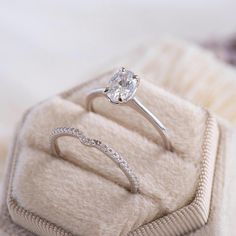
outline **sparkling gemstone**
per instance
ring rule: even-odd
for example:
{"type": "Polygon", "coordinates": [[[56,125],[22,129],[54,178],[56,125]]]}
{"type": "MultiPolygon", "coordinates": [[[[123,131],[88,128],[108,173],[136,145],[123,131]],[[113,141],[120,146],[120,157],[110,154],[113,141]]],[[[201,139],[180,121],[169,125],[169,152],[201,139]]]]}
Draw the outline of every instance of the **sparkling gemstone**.
{"type": "Polygon", "coordinates": [[[111,102],[118,103],[122,103],[126,102],[131,99],[134,95],[138,86],[138,80],[134,73],[128,70],[122,69],[113,75],[109,82],[109,84],[107,88],[106,93],[111,102]]]}

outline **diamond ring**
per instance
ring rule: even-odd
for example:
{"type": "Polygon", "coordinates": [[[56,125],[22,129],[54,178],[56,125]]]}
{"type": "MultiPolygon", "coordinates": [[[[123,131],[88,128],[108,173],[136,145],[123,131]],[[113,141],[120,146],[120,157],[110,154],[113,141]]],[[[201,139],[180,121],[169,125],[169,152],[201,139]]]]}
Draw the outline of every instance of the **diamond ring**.
{"type": "Polygon", "coordinates": [[[163,145],[167,150],[172,151],[172,146],[168,138],[167,131],[165,127],[158,118],[141,103],[135,96],[136,91],[140,81],[139,77],[132,72],[122,67],[121,69],[112,76],[106,88],[101,88],[90,91],[87,95],[86,103],[86,107],[88,111],[94,111],[93,106],[93,100],[99,96],[103,96],[107,97],[109,101],[113,104],[123,105],[127,105],[132,108],[139,113],[149,121],[155,128],[159,133],[163,141],[163,145]]]}
{"type": "Polygon", "coordinates": [[[68,136],[76,138],[83,144],[89,147],[93,147],[99,150],[112,160],[123,172],[127,177],[129,181],[131,186],[130,191],[133,193],[138,193],[139,189],[139,182],[137,177],[134,173],[134,172],[129,166],[126,160],[116,151],[110,147],[98,140],[89,138],[84,135],[82,131],[76,128],[62,127],[58,127],[53,130],[50,136],[50,145],[52,154],[59,157],[64,158],[61,153],[58,143],[58,138],[65,136],[68,136]]]}

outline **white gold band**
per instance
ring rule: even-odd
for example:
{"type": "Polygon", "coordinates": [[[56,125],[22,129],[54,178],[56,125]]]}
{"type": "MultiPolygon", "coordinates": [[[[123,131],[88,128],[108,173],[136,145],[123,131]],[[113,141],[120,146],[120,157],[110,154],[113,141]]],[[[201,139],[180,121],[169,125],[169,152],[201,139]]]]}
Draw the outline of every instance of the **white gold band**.
{"type": "Polygon", "coordinates": [[[84,135],[83,132],[76,128],[60,127],[58,127],[53,130],[50,136],[50,143],[52,154],[59,157],[63,158],[58,143],[58,138],[65,136],[68,136],[76,138],[83,144],[89,147],[93,147],[96,148],[102,152],[112,160],[123,172],[127,177],[129,181],[131,186],[130,191],[133,193],[137,193],[139,189],[139,182],[137,177],[127,163],[120,154],[113,149],[102,143],[101,141],[94,139],[89,138],[84,135]]]}
{"type": "MultiPolygon", "coordinates": [[[[170,142],[168,137],[166,128],[165,127],[159,119],[150,111],[135,97],[133,97],[126,102],[118,104],[120,103],[114,104],[116,103],[109,101],[113,104],[118,105],[126,105],[130,107],[139,113],[151,123],[158,132],[160,135],[163,141],[164,148],[170,151],[172,151],[172,146],[170,142]]],[[[103,97],[107,97],[106,90],[106,88],[98,88],[100,89],[95,89],[91,91],[87,94],[86,103],[86,108],[88,111],[92,111],[94,112],[93,104],[93,100],[98,97],[103,96],[103,97]]]]}

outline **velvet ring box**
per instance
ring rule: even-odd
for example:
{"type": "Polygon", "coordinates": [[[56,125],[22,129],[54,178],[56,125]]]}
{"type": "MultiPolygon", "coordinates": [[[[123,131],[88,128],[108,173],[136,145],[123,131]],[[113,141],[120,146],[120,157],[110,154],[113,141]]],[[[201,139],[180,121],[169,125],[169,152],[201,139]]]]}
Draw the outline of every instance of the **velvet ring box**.
{"type": "Polygon", "coordinates": [[[25,117],[19,129],[15,147],[16,151],[10,184],[8,202],[8,209],[13,220],[31,231],[41,235],[57,235],[60,228],[61,235],[144,235],[150,232],[162,233],[174,235],[190,232],[204,225],[208,219],[215,162],[219,140],[219,130],[215,118],[202,108],[197,107],[170,94],[151,83],[143,80],[138,91],[138,95],[145,105],[158,116],[168,128],[171,141],[174,147],[174,152],[170,152],[164,149],[161,144],[162,140],[143,118],[125,106],[119,107],[110,104],[104,99],[97,99],[94,105],[97,113],[88,113],[84,108],[84,99],[87,92],[92,88],[102,86],[112,74],[108,73],[99,78],[59,96],[50,99],[31,109],[25,117]],[[140,180],[140,194],[132,194],[128,191],[129,183],[120,170],[108,159],[102,154],[90,148],[81,146],[78,141],[70,138],[64,138],[59,142],[66,160],[59,159],[50,154],[49,135],[52,129],[61,126],[70,126],[79,128],[91,136],[102,140],[120,152],[132,166],[140,180]]]}
{"type": "Polygon", "coordinates": [[[206,110],[171,94],[157,86],[153,81],[142,80],[138,93],[140,99],[164,124],[168,128],[171,141],[174,147],[174,152],[167,151],[162,147],[160,137],[144,119],[126,107],[115,107],[103,99],[97,99],[94,105],[97,113],[89,113],[84,109],[85,95],[91,88],[104,86],[113,72],[109,72],[97,78],[41,103],[29,110],[25,115],[17,130],[9,161],[9,175],[6,179],[8,212],[12,221],[29,231],[19,230],[17,235],[133,235],[182,235],[190,233],[204,235],[217,235],[217,210],[215,206],[215,193],[220,199],[219,186],[224,167],[224,159],[231,153],[224,151],[230,149],[231,144],[228,126],[206,110]],[[135,195],[129,192],[129,183],[120,170],[107,158],[95,150],[80,145],[77,140],[65,138],[60,141],[65,160],[54,157],[50,154],[49,137],[51,130],[58,126],[70,126],[79,128],[92,137],[101,139],[119,151],[132,166],[140,180],[140,193],[135,195]]]}

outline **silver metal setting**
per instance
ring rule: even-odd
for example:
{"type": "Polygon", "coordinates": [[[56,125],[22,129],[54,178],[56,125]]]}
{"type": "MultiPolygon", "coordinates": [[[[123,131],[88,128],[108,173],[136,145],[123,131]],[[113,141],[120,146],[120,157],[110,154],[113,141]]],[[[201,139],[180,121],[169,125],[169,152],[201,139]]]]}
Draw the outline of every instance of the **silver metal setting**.
{"type": "MultiPolygon", "coordinates": [[[[86,109],[89,111],[95,112],[93,106],[93,100],[98,97],[103,96],[101,97],[106,97],[112,104],[119,105],[126,105],[130,107],[140,114],[150,122],[158,132],[163,140],[163,144],[164,148],[170,151],[173,151],[173,149],[170,141],[169,140],[166,127],[165,127],[159,119],[149,110],[135,97],[135,93],[137,88],[140,83],[140,79],[137,75],[133,74],[133,79],[137,79],[137,86],[134,90],[133,95],[128,98],[127,100],[121,99],[119,94],[119,100],[115,102],[111,100],[108,96],[108,92],[110,88],[109,85],[105,88],[102,88],[94,89],[87,94],[86,101],[86,109]]],[[[125,73],[127,70],[123,67],[116,73],[125,73]]]]}
{"type": "Polygon", "coordinates": [[[126,160],[116,151],[112,148],[107,145],[102,143],[100,140],[89,138],[84,135],[82,131],[76,128],[64,127],[58,127],[53,130],[50,136],[50,145],[52,154],[59,157],[63,158],[58,143],[58,138],[68,136],[76,138],[84,145],[88,146],[89,147],[93,147],[99,150],[112,160],[123,172],[127,177],[129,181],[131,186],[130,191],[133,193],[138,193],[139,189],[139,182],[137,177],[134,172],[129,166],[126,160]]]}

